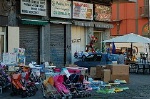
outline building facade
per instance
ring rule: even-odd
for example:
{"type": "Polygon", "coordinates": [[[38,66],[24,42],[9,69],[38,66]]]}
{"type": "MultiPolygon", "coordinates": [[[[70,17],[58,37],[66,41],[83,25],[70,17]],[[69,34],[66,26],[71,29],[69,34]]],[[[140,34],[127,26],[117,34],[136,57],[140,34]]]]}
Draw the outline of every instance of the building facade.
{"type": "Polygon", "coordinates": [[[134,33],[145,36],[149,37],[147,36],[149,36],[148,29],[149,20],[148,15],[148,7],[149,3],[147,2],[150,0],[139,0],[135,3],[118,3],[120,2],[113,4],[112,5],[112,22],[114,26],[113,30],[112,28],[111,31],[111,35],[113,36],[122,35],[133,32],[134,33]]]}
{"type": "MultiPolygon", "coordinates": [[[[150,35],[149,18],[149,0],[137,0],[137,2],[135,3],[120,3],[118,2],[114,4],[112,4],[112,23],[114,26],[115,27],[111,29],[111,37],[119,36],[127,34],[132,32],[133,33],[143,36],[148,37],[149,39],[150,35]]],[[[133,43],[133,45],[135,50],[134,52],[135,56],[140,57],[140,52],[148,53],[148,57],[150,54],[149,54],[150,49],[148,48],[150,48],[148,44],[137,43],[133,43]]],[[[123,43],[125,44],[116,44],[116,46],[121,48],[126,47],[130,49],[131,47],[131,46],[128,42],[127,44],[123,43]]]]}
{"type": "Polygon", "coordinates": [[[102,46],[101,41],[107,39],[110,34],[110,30],[114,26],[110,23],[111,17],[111,6],[112,0],[103,1],[93,0],[70,0],[72,1],[62,0],[2,0],[0,4],[1,10],[0,26],[1,40],[3,40],[3,44],[1,44],[1,54],[4,52],[13,52],[13,48],[25,48],[26,64],[31,63],[29,62],[34,61],[38,63],[47,61],[49,62],[53,62],[56,66],[61,67],[65,65],[65,64],[69,64],[75,62],[74,53],[77,51],[85,51],[86,45],[88,45],[90,41],[90,37],[93,35],[97,37],[99,41],[95,44],[97,49],[101,50],[102,46]]]}

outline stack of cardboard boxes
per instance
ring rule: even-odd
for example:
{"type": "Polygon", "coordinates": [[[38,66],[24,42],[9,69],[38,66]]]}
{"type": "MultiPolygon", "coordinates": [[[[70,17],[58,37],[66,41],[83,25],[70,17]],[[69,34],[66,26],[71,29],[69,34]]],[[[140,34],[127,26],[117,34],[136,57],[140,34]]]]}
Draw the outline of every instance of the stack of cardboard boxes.
{"type": "Polygon", "coordinates": [[[101,66],[91,67],[90,72],[90,76],[93,78],[98,78],[104,81],[105,82],[109,82],[110,80],[114,80],[118,79],[122,80],[126,80],[127,83],[129,83],[129,65],[119,64],[110,64],[112,65],[101,66]]]}
{"type": "Polygon", "coordinates": [[[129,83],[129,65],[119,64],[112,65],[114,64],[110,65],[107,65],[107,68],[111,70],[111,78],[110,76],[111,80],[121,79],[119,80],[126,80],[127,83],[129,83]]]}
{"type": "Polygon", "coordinates": [[[106,66],[94,66],[96,67],[91,67],[90,70],[90,77],[95,78],[102,79],[103,77],[103,71],[106,66]]]}

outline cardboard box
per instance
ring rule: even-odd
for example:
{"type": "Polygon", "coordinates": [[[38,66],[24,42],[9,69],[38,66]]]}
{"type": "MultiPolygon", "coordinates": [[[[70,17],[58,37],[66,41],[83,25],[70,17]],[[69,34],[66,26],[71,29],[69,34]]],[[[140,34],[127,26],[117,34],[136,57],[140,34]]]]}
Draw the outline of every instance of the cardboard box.
{"type": "Polygon", "coordinates": [[[127,83],[129,83],[129,75],[111,75],[111,80],[116,80],[117,79],[122,80],[126,80],[127,83]]]}
{"type": "Polygon", "coordinates": [[[96,66],[96,77],[97,77],[101,78],[103,75],[103,70],[104,70],[103,66],[96,66]]]}
{"type": "Polygon", "coordinates": [[[109,82],[111,79],[111,73],[110,69],[104,69],[103,71],[104,75],[103,73],[104,76],[103,81],[105,82],[109,82]]]}
{"type": "Polygon", "coordinates": [[[90,67],[90,77],[95,77],[96,75],[96,67],[90,67]]]}
{"type": "Polygon", "coordinates": [[[103,78],[103,70],[104,70],[103,66],[96,66],[96,78],[103,78]]]}
{"type": "Polygon", "coordinates": [[[111,74],[114,75],[129,75],[129,65],[119,64],[113,64],[105,66],[108,68],[106,69],[111,69],[111,74]]]}

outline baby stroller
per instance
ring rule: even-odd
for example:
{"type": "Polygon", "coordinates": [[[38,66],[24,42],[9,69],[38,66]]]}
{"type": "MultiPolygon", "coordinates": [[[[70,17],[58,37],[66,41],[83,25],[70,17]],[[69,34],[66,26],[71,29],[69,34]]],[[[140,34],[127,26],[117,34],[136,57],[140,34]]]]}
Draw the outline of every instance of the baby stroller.
{"type": "Polygon", "coordinates": [[[37,68],[32,68],[30,71],[30,80],[37,83],[37,84],[41,82],[42,82],[41,74],[40,69],[41,68],[40,66],[38,70],[38,66],[37,68]]]}
{"type": "Polygon", "coordinates": [[[8,76],[8,74],[7,76],[4,70],[5,69],[0,68],[0,86],[5,89],[8,88],[10,88],[11,83],[10,85],[10,80],[8,76]]]}
{"type": "Polygon", "coordinates": [[[27,97],[28,97],[32,96],[36,94],[37,88],[33,82],[25,82],[27,83],[22,82],[22,77],[21,73],[15,73],[11,75],[11,76],[12,89],[11,96],[17,95],[21,95],[22,98],[27,97]]]}
{"type": "Polygon", "coordinates": [[[61,96],[54,86],[54,80],[52,76],[51,75],[48,79],[44,80],[41,86],[44,99],[45,98],[58,99],[61,97],[61,96]]]}
{"type": "Polygon", "coordinates": [[[71,74],[67,80],[67,77],[64,78],[66,78],[65,82],[66,86],[70,89],[73,95],[73,97],[89,97],[91,95],[89,91],[87,90],[88,88],[87,84],[84,83],[84,76],[83,75],[75,74],[71,74]]]}
{"type": "Polygon", "coordinates": [[[64,84],[63,85],[64,81],[64,76],[62,75],[58,75],[54,76],[54,78],[55,86],[59,93],[61,94],[62,98],[63,99],[72,99],[72,95],[69,89],[68,90],[64,84]]]}
{"type": "Polygon", "coordinates": [[[12,74],[11,80],[12,86],[12,91],[11,96],[17,95],[21,95],[22,99],[23,98],[27,96],[26,89],[22,84],[21,81],[21,74],[19,73],[17,74],[12,74]]]}

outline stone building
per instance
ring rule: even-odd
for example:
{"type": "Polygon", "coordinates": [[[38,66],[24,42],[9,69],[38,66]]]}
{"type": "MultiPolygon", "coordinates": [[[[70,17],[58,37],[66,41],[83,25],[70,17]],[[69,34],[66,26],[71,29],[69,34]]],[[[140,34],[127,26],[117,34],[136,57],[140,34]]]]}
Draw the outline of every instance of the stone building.
{"type": "Polygon", "coordinates": [[[53,62],[56,66],[61,67],[67,64],[73,63],[75,60],[73,56],[76,51],[85,51],[85,46],[89,43],[91,34],[98,37],[98,42],[96,45],[99,51],[102,47],[101,41],[108,38],[110,34],[110,29],[114,27],[111,23],[111,8],[112,0],[73,0],[69,1],[65,0],[0,0],[0,31],[1,37],[0,54],[2,55],[3,52],[13,52],[13,48],[25,48],[26,64],[32,61],[36,61],[39,64],[46,61],[53,62]]]}

